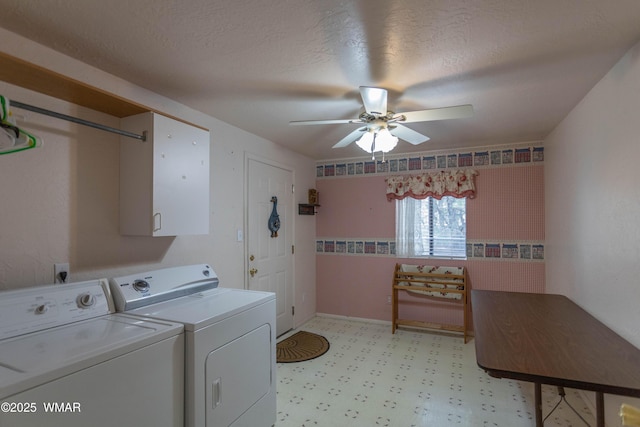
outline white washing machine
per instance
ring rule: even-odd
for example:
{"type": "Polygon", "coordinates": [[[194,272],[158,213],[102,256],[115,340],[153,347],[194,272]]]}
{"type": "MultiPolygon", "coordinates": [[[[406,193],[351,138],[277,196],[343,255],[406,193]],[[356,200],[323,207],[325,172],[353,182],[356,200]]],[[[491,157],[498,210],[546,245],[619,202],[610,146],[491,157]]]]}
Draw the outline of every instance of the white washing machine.
{"type": "Polygon", "coordinates": [[[218,278],[210,266],[203,264],[171,268],[111,279],[110,286],[117,310],[142,317],[183,323],[185,328],[185,427],[269,427],[276,423],[276,333],[275,322],[276,314],[275,297],[273,293],[224,288],[218,288],[218,278]]]}
{"type": "Polygon", "coordinates": [[[0,427],[32,426],[99,427],[123,425],[179,427],[183,425],[184,362],[183,355],[184,341],[183,324],[142,318],[115,313],[106,278],[92,281],[51,285],[0,292],[0,427]]]}

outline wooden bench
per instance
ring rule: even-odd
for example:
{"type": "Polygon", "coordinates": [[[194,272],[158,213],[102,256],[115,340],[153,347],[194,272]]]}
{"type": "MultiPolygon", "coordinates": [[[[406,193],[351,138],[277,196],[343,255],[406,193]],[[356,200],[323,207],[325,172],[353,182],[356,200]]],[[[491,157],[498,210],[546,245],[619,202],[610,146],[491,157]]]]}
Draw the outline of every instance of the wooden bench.
{"type": "Polygon", "coordinates": [[[393,277],[392,292],[392,334],[400,326],[404,326],[451,331],[462,333],[466,344],[468,335],[468,286],[467,273],[465,267],[444,267],[401,264],[396,264],[393,277]],[[398,291],[404,291],[440,302],[449,302],[462,305],[463,313],[463,326],[405,319],[399,318],[398,291]]]}

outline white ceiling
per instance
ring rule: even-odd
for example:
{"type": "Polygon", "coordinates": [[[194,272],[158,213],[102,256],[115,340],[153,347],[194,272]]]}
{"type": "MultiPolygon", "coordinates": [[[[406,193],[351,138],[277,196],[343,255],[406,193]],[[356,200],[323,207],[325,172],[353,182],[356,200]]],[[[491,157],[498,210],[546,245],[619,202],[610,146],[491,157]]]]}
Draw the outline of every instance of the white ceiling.
{"type": "Polygon", "coordinates": [[[415,147],[401,140],[394,153],[542,140],[640,37],[640,0],[187,0],[0,0],[0,26],[262,137],[317,159],[343,158],[365,155],[355,144],[343,149],[330,148],[357,125],[289,126],[289,120],[339,119],[356,118],[362,110],[358,89],[359,85],[388,88],[390,109],[398,112],[473,103],[475,115],[471,118],[406,125],[429,136],[432,140],[415,147]]]}

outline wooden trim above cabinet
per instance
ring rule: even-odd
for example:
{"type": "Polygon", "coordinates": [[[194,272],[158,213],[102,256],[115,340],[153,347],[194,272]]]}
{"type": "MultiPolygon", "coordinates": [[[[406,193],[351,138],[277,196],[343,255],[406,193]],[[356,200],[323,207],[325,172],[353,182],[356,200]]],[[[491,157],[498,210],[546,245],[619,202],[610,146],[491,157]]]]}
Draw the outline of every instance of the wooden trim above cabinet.
{"type": "Polygon", "coordinates": [[[34,64],[0,51],[0,80],[59,99],[120,118],[126,117],[150,111],[157,113],[188,124],[204,130],[209,130],[203,127],[116,95],[34,64]]]}

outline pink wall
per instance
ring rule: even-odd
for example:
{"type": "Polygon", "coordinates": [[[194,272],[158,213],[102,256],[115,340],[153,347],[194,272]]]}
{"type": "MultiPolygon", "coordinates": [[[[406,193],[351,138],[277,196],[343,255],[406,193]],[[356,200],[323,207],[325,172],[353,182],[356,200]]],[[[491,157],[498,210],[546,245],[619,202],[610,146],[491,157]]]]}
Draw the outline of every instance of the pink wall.
{"type": "Polygon", "coordinates": [[[395,204],[387,201],[386,196],[385,176],[365,177],[317,180],[317,186],[320,196],[320,206],[316,222],[316,236],[347,237],[376,237],[381,238],[386,237],[393,238],[395,234],[395,204]]]}
{"type": "MultiPolygon", "coordinates": [[[[543,165],[525,167],[510,167],[480,170],[476,178],[477,198],[467,200],[467,239],[502,240],[516,239],[525,240],[544,240],[544,194],[543,165]]],[[[320,237],[386,237],[393,238],[395,234],[395,203],[387,201],[385,176],[373,176],[371,177],[351,177],[317,180],[317,188],[320,194],[320,206],[316,224],[316,234],[320,237]]]]}
{"type": "MultiPolygon", "coordinates": [[[[391,305],[387,303],[391,290],[391,280],[395,262],[433,265],[467,266],[472,288],[529,292],[544,292],[545,265],[543,260],[470,258],[466,260],[398,259],[395,255],[331,253],[317,253],[317,312],[337,315],[391,321],[391,305]]],[[[480,168],[476,179],[477,197],[467,202],[467,238],[469,242],[515,243],[544,241],[544,185],[542,164],[480,168]]],[[[317,182],[321,205],[316,223],[317,239],[393,239],[395,234],[395,202],[386,201],[384,175],[371,176],[319,178],[317,182]]],[[[423,297],[403,296],[400,311],[403,318],[457,324],[462,324],[461,311],[449,303],[440,304],[430,303],[426,311],[423,297]]]]}
{"type": "Polygon", "coordinates": [[[477,198],[467,201],[467,239],[510,240],[544,240],[544,170],[543,165],[525,167],[511,167],[480,170],[476,178],[477,190],[477,198]]]}

